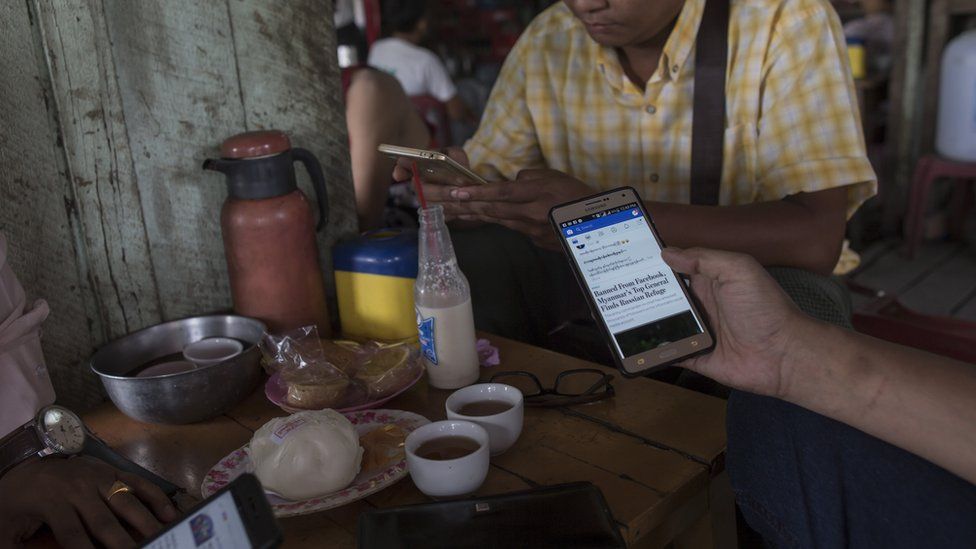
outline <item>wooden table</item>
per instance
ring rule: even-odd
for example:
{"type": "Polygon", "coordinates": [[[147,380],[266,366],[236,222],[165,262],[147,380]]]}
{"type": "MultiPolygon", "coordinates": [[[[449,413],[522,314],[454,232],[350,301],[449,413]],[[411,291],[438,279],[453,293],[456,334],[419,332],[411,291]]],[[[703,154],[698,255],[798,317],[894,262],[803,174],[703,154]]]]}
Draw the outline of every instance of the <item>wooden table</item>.
{"type": "MultiPolygon", "coordinates": [[[[613,383],[617,395],[609,400],[562,409],[525,408],[524,430],[514,448],[494,459],[486,482],[478,493],[486,495],[578,480],[590,480],[603,491],[627,543],[637,547],[659,547],[674,541],[676,547],[735,547],[734,513],[731,492],[723,465],[726,442],[724,401],[644,378],[626,380],[617,375],[613,383]]],[[[129,458],[183,488],[197,498],[203,476],[221,458],[249,441],[253,431],[273,417],[286,414],[267,401],[261,388],[230,412],[207,422],[181,426],[150,425],[131,420],[108,403],[83,416],[87,424],[100,437],[129,458]]],[[[429,501],[407,478],[385,490],[335,510],[280,520],[288,547],[355,547],[357,519],[364,510],[429,501]]],[[[484,333],[500,350],[502,364],[484,372],[521,369],[535,373],[545,383],[550,383],[560,371],[598,365],[484,333]]],[[[450,392],[430,388],[422,381],[384,407],[418,412],[433,421],[445,419],[444,402],[450,392]]]]}

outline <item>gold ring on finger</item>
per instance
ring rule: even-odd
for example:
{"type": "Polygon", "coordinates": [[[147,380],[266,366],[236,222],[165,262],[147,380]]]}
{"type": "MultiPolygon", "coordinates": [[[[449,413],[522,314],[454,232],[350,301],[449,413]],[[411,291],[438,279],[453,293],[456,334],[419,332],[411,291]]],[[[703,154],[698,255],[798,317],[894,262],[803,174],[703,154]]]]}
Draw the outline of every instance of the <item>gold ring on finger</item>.
{"type": "Polygon", "coordinates": [[[106,501],[110,501],[112,497],[120,493],[129,493],[133,491],[131,487],[122,481],[116,480],[112,485],[106,498],[106,501]]]}

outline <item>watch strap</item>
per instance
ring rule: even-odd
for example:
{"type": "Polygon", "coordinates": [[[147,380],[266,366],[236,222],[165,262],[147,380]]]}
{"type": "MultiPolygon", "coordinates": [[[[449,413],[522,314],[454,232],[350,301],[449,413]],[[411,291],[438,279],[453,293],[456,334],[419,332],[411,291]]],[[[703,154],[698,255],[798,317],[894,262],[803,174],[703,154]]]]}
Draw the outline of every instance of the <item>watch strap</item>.
{"type": "Polygon", "coordinates": [[[155,484],[168,496],[172,496],[180,490],[177,486],[169,482],[126,458],[114,450],[101,440],[95,436],[90,431],[86,433],[85,445],[82,454],[96,458],[118,469],[141,477],[155,484]]]}
{"type": "Polygon", "coordinates": [[[11,434],[0,443],[0,477],[10,469],[32,456],[36,455],[43,450],[46,446],[41,440],[32,424],[23,427],[11,434]]]}

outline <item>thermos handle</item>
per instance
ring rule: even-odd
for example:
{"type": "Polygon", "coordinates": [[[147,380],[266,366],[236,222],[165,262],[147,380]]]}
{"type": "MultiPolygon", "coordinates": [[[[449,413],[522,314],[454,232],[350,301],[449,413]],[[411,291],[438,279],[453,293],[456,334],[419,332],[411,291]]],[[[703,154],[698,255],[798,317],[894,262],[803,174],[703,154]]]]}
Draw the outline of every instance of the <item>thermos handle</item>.
{"type": "Polygon", "coordinates": [[[314,155],[306,149],[298,148],[292,148],[292,154],[294,159],[302,163],[309,175],[313,185],[316,196],[319,209],[319,219],[316,227],[316,231],[320,231],[326,224],[328,220],[328,198],[322,170],[318,161],[314,155]]]}

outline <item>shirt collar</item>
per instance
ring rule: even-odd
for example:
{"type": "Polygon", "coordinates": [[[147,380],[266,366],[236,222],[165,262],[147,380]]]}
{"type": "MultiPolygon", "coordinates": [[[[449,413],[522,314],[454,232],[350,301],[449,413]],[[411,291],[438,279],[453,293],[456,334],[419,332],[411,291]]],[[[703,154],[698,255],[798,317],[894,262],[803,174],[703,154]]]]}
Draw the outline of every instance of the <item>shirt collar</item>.
{"type": "Polygon", "coordinates": [[[592,41],[597,48],[597,68],[604,76],[612,88],[616,90],[620,93],[633,93],[639,96],[640,93],[636,86],[630,81],[623,69],[617,53],[613,48],[601,46],[592,41]]]}

